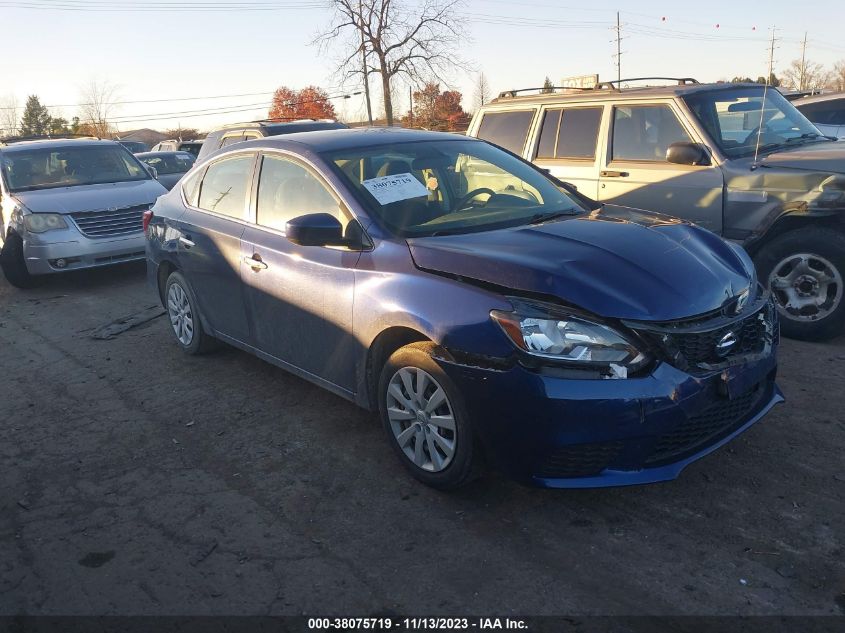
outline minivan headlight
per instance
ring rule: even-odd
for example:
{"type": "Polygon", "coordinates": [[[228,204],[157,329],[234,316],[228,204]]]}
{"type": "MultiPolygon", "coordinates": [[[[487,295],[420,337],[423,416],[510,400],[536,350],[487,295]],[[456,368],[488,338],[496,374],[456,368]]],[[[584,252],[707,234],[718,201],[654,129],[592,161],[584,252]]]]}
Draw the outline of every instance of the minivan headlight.
{"type": "Polygon", "coordinates": [[[521,314],[519,310],[512,312],[493,310],[491,315],[515,345],[529,355],[551,359],[586,368],[610,368],[614,377],[622,378],[648,364],[650,358],[638,349],[635,344],[611,327],[574,316],[555,315],[521,314]]]}
{"type": "Polygon", "coordinates": [[[32,213],[24,216],[24,223],[28,231],[35,233],[42,233],[47,231],[67,228],[67,224],[63,216],[59,214],[47,213],[32,213]]]}

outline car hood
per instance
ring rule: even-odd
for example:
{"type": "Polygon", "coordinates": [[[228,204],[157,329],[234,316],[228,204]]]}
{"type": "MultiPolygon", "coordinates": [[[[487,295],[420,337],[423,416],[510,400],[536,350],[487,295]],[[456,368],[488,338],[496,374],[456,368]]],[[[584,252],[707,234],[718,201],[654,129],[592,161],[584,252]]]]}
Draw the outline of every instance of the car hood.
{"type": "Polygon", "coordinates": [[[159,196],[166,193],[166,189],[156,180],[135,181],[52,188],[33,191],[16,192],[12,194],[21,204],[34,213],[57,213],[66,214],[84,211],[95,211],[134,206],[153,204],[159,196]]]}
{"type": "Polygon", "coordinates": [[[835,142],[820,142],[778,151],[768,155],[760,162],[763,167],[778,167],[792,169],[845,173],[845,141],[837,141],[835,142]]]}
{"type": "Polygon", "coordinates": [[[414,263],[423,270],[493,285],[501,292],[552,297],[604,317],[648,321],[667,321],[699,315],[717,309],[749,287],[753,278],[753,266],[745,252],[708,231],[676,219],[624,207],[607,205],[592,213],[543,224],[460,235],[407,239],[414,263]]]}

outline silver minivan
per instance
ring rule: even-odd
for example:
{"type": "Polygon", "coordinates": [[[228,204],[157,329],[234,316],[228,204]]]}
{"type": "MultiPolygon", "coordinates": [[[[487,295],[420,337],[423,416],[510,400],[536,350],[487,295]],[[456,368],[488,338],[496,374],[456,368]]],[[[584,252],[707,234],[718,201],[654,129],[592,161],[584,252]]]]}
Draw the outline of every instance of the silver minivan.
{"type": "Polygon", "coordinates": [[[602,84],[594,88],[545,92],[515,90],[505,93],[479,109],[472,121],[467,134],[493,142],[530,161],[596,201],[665,213],[691,221],[744,246],[754,259],[760,280],[771,289],[779,309],[784,334],[796,338],[821,340],[842,333],[845,315],[845,143],[825,136],[776,90],[757,84],[702,84],[685,77],[668,86],[626,87],[638,80],[602,84]]]}
{"type": "Polygon", "coordinates": [[[45,275],[68,270],[96,267],[121,262],[145,259],[145,243],[142,225],[143,215],[166,190],[154,177],[154,171],[146,167],[125,148],[116,142],[92,139],[49,139],[0,143],[0,264],[8,281],[19,288],[32,287],[45,275]]]}

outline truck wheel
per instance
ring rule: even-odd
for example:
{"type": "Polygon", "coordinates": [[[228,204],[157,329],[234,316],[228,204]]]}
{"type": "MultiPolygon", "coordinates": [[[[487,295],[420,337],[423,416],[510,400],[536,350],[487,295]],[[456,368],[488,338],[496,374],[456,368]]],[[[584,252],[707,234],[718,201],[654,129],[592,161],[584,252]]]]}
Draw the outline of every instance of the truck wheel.
{"type": "Polygon", "coordinates": [[[0,253],[0,266],[2,266],[4,275],[10,284],[18,288],[27,289],[35,287],[43,282],[43,276],[31,275],[27,269],[23,252],[23,243],[21,237],[12,232],[7,235],[0,253]]]}
{"type": "Polygon", "coordinates": [[[803,340],[826,340],[842,332],[845,323],[845,233],[813,226],[788,232],[774,239],[763,247],[755,259],[760,279],[771,290],[781,317],[781,330],[786,337],[803,340]]]}

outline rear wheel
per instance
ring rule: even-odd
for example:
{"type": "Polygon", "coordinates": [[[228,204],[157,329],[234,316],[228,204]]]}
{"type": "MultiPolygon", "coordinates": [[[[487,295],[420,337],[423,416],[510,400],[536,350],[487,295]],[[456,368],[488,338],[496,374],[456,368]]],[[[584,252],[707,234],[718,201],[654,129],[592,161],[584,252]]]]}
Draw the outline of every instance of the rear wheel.
{"type": "Polygon", "coordinates": [[[454,489],[469,482],[479,474],[482,468],[481,457],[462,395],[448,376],[432,357],[433,343],[418,342],[402,347],[391,355],[381,373],[378,389],[380,412],[384,429],[394,450],[402,462],[415,478],[428,485],[440,489],[454,489]]]}
{"type": "Polygon", "coordinates": [[[826,230],[819,227],[811,227],[785,233],[764,246],[755,259],[760,278],[771,290],[781,318],[781,328],[784,335],[791,338],[806,340],[823,340],[831,338],[842,332],[845,321],[845,234],[835,230],[826,230]]]}
{"type": "Polygon", "coordinates": [[[33,275],[29,273],[26,266],[22,238],[13,232],[7,235],[0,252],[0,265],[7,280],[14,286],[23,289],[27,289],[35,287],[43,282],[43,276],[33,275]]]}
{"type": "Polygon", "coordinates": [[[206,353],[216,347],[216,340],[204,331],[199,315],[195,296],[187,281],[181,273],[177,271],[170,274],[166,282],[164,295],[167,314],[173,333],[180,348],[186,353],[193,355],[206,353]]]}

